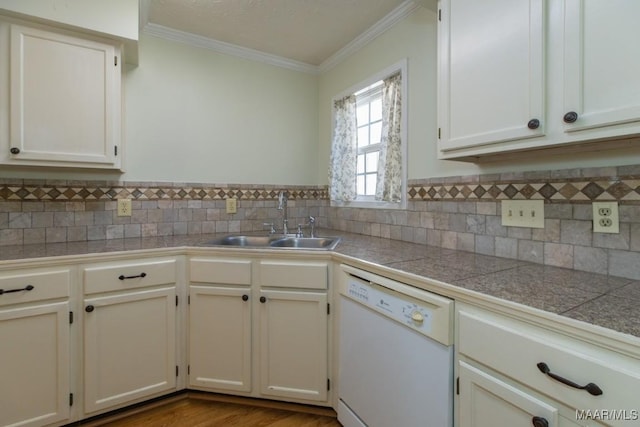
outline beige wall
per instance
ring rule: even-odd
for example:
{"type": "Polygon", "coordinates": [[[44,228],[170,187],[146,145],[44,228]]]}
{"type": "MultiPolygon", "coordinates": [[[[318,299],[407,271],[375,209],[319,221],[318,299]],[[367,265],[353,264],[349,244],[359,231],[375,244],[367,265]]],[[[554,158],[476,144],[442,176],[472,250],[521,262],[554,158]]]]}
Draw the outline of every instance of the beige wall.
{"type": "Polygon", "coordinates": [[[317,79],[315,75],[289,70],[160,39],[142,34],[140,45],[140,66],[126,73],[126,108],[127,172],[122,178],[126,180],[138,180],[217,183],[312,184],[316,181],[317,133],[317,79]]]}
{"type": "Polygon", "coordinates": [[[640,163],[640,153],[636,150],[601,151],[596,153],[583,153],[567,155],[554,155],[526,154],[514,160],[486,163],[479,165],[469,163],[437,160],[436,141],[436,86],[436,11],[421,8],[367,45],[349,58],[320,76],[319,133],[318,184],[325,184],[331,140],[331,98],[403,58],[408,58],[409,67],[408,76],[409,105],[408,130],[408,178],[414,179],[478,174],[483,173],[514,172],[584,167],[627,165],[640,163]]]}

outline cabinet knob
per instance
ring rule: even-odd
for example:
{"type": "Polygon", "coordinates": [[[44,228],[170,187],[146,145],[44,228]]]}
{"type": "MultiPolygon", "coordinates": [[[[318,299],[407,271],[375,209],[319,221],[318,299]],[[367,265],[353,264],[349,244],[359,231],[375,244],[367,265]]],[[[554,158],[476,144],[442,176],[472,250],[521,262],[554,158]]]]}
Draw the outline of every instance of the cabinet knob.
{"type": "Polygon", "coordinates": [[[548,427],[549,425],[548,421],[544,418],[535,416],[532,419],[532,425],[535,427],[548,427]]]}
{"type": "Polygon", "coordinates": [[[565,123],[572,123],[576,122],[578,118],[578,114],[576,112],[570,111],[564,115],[563,119],[565,123]]]}
{"type": "Polygon", "coordinates": [[[261,296],[259,300],[260,300],[261,303],[265,303],[267,299],[265,298],[267,297],[261,296]]]}
{"type": "Polygon", "coordinates": [[[94,311],[95,307],[92,305],[88,305],[85,309],[85,311],[89,313],[94,311]]]}
{"type": "Polygon", "coordinates": [[[528,128],[533,130],[539,128],[540,124],[540,121],[537,119],[532,119],[528,122],[527,126],[528,128]]]}
{"type": "Polygon", "coordinates": [[[10,147],[10,153],[16,155],[14,154],[18,154],[20,153],[20,149],[16,147],[12,147],[11,149],[10,147]]]}
{"type": "Polygon", "coordinates": [[[242,296],[242,300],[244,301],[248,301],[249,297],[249,296],[245,294],[243,295],[242,296]]]}

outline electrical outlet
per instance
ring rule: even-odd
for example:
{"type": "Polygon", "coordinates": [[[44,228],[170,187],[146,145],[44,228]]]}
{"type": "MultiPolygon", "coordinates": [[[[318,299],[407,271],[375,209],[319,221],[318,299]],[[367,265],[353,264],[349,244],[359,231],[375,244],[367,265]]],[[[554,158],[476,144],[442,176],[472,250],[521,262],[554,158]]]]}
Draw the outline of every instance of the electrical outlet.
{"type": "Polygon", "coordinates": [[[519,227],[538,228],[544,228],[544,200],[503,200],[501,204],[502,218],[502,225],[505,226],[519,227]]]}
{"type": "Polygon", "coordinates": [[[235,214],[237,211],[237,199],[233,198],[227,198],[226,201],[226,213],[231,214],[235,214]]]}
{"type": "Polygon", "coordinates": [[[619,223],[618,202],[592,202],[593,218],[593,231],[599,233],[619,233],[619,223]]]}
{"type": "Polygon", "coordinates": [[[117,199],[117,216],[130,216],[132,215],[131,210],[132,212],[131,203],[131,199],[117,199]]]}

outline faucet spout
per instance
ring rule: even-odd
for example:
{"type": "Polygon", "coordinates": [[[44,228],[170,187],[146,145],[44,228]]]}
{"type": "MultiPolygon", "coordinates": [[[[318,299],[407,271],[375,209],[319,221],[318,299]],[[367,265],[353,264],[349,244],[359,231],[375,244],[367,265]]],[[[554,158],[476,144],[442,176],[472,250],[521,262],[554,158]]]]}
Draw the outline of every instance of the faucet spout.
{"type": "Polygon", "coordinates": [[[288,234],[288,217],[287,208],[288,196],[286,192],[284,191],[280,191],[278,198],[278,210],[282,210],[283,212],[283,234],[288,234]]]}

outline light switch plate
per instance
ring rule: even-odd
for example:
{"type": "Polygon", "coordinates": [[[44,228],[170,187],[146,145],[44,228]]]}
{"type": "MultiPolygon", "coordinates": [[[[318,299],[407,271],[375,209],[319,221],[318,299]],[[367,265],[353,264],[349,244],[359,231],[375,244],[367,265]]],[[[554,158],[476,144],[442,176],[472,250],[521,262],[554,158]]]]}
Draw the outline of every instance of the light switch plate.
{"type": "Polygon", "coordinates": [[[505,226],[519,227],[536,228],[544,228],[544,200],[503,200],[501,204],[502,216],[502,225],[505,226]]]}
{"type": "Polygon", "coordinates": [[[593,218],[593,231],[599,233],[619,233],[619,221],[618,202],[592,202],[593,218]]]}
{"type": "Polygon", "coordinates": [[[131,205],[131,199],[117,199],[117,216],[130,216],[132,215],[131,210],[132,210],[131,205]]]}
{"type": "Polygon", "coordinates": [[[237,211],[237,199],[233,198],[227,198],[226,201],[226,213],[231,214],[235,214],[237,211]]]}

